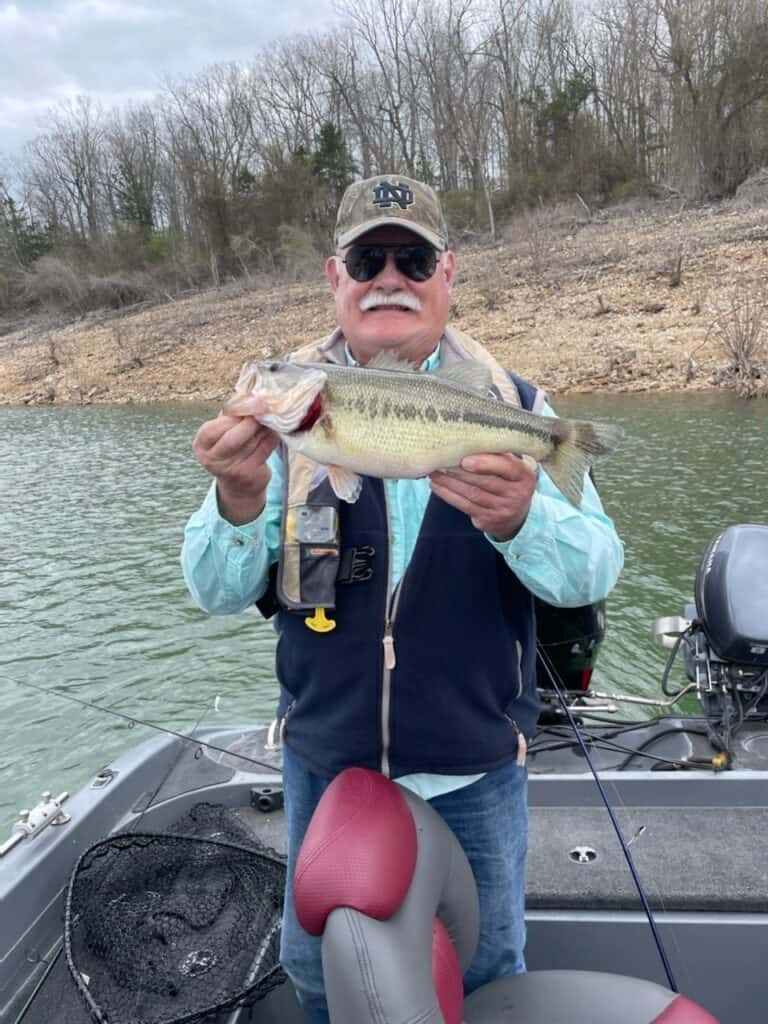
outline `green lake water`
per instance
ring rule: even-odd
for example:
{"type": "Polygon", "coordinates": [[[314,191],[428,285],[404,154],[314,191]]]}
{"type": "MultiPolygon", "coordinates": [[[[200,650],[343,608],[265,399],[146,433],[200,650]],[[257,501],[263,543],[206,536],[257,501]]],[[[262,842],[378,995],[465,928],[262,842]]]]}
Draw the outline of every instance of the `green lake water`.
{"type": "MultiPolygon", "coordinates": [[[[254,610],[237,616],[212,618],[197,610],[186,592],[178,559],[184,523],[206,494],[207,478],[192,456],[191,441],[199,422],[214,410],[188,406],[0,407],[0,841],[5,838],[16,809],[36,803],[42,789],[73,791],[122,750],[151,734],[148,730],[18,685],[26,681],[182,731],[202,722],[269,721],[277,698],[273,670],[274,631],[254,610]]],[[[652,644],[650,629],[657,615],[678,613],[692,594],[696,565],[707,542],[724,526],[739,522],[768,522],[768,401],[745,402],[722,394],[578,396],[553,400],[559,414],[620,421],[628,435],[619,452],[597,466],[599,490],[626,546],[626,568],[608,603],[608,632],[595,678],[598,686],[655,697],[666,653],[652,644]]]]}

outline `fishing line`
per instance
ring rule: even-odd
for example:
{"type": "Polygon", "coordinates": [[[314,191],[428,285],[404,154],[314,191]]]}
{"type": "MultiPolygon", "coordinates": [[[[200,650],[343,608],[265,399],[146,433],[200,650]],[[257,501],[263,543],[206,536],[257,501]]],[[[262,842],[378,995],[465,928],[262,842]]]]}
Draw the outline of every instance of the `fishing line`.
{"type": "Polygon", "coordinates": [[[537,643],[537,653],[553,687],[563,710],[578,741],[585,759],[589,767],[616,834],[639,896],[646,916],[671,990],[678,995],[679,991],[659,932],[643,886],[630,851],[612,807],[578,726],[565,699],[560,683],[556,678],[556,670],[541,645],[537,643]]]}
{"type": "MultiPolygon", "coordinates": [[[[147,812],[154,804],[156,799],[174,770],[177,766],[183,754],[183,747],[179,751],[178,756],[173,760],[164,774],[146,801],[144,806],[135,822],[132,824],[131,831],[138,831],[138,827],[142,823],[144,816],[147,812]]],[[[205,702],[197,719],[186,735],[191,739],[191,735],[198,729],[207,710],[212,705],[209,697],[205,702]]]]}
{"type": "MultiPolygon", "coordinates": [[[[689,758],[685,760],[651,754],[645,748],[653,744],[663,737],[670,735],[697,735],[708,738],[707,732],[680,728],[672,728],[653,735],[637,747],[629,747],[593,734],[581,733],[594,749],[625,754],[625,758],[617,764],[608,766],[609,770],[618,771],[625,770],[628,764],[636,758],[642,758],[660,764],[685,769],[713,768],[712,759],[699,759],[689,758]]],[[[577,740],[563,738],[562,742],[548,743],[528,747],[529,754],[539,754],[577,747],[577,740]]]]}
{"type": "Polygon", "coordinates": [[[67,700],[79,705],[128,722],[133,726],[140,725],[174,737],[199,748],[204,748],[236,758],[255,766],[279,773],[281,769],[275,766],[248,756],[200,739],[196,739],[188,735],[160,725],[133,717],[125,713],[116,711],[68,694],[37,685],[26,681],[22,681],[8,677],[12,683],[23,688],[29,688],[37,692],[67,700]]]}

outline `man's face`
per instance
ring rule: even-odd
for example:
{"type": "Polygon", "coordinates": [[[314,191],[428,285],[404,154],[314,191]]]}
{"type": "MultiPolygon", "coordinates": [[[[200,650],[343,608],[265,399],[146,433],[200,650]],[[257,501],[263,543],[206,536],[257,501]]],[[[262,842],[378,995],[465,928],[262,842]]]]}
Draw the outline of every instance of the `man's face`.
{"type": "MultiPolygon", "coordinates": [[[[452,252],[438,253],[437,269],[427,281],[413,281],[396,268],[393,250],[387,251],[386,264],[371,281],[358,282],[350,276],[342,259],[349,250],[342,250],[339,256],[331,256],[326,263],[326,274],[335,296],[337,321],[357,360],[364,363],[383,349],[397,352],[402,358],[419,363],[434,349],[445,328],[449,313],[451,289],[455,270],[455,259],[452,252]],[[403,305],[390,302],[399,296],[403,297],[403,305]]],[[[376,228],[357,239],[355,244],[420,245],[424,240],[409,230],[397,226],[376,228]]]]}

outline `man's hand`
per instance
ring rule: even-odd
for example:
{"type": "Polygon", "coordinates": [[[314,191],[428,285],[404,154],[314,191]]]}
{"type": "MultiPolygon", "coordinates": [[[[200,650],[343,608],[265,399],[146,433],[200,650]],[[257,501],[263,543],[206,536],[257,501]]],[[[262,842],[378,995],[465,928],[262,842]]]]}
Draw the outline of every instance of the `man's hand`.
{"type": "Polygon", "coordinates": [[[251,417],[235,417],[223,414],[202,424],[193,441],[193,451],[199,462],[217,481],[217,494],[220,514],[234,525],[241,525],[256,518],[265,506],[266,489],[272,474],[266,461],[279,442],[278,435],[251,417]]]}
{"type": "Polygon", "coordinates": [[[436,472],[430,475],[430,485],[433,492],[445,501],[469,516],[474,526],[500,542],[511,540],[522,526],[527,517],[537,480],[537,471],[526,461],[510,453],[473,455],[463,459],[460,470],[449,472],[436,472]]]}

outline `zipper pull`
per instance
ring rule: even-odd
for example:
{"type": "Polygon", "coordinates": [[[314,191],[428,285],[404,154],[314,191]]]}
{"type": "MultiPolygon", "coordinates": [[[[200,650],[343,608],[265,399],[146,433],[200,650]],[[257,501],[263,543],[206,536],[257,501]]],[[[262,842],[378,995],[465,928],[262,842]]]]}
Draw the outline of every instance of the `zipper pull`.
{"type": "Polygon", "coordinates": [[[382,641],[384,649],[384,663],[387,670],[393,670],[396,665],[396,660],[394,642],[392,631],[391,624],[387,624],[386,631],[382,641]]]}
{"type": "Polygon", "coordinates": [[[525,736],[515,720],[511,718],[507,713],[505,716],[515,730],[518,745],[517,747],[516,764],[521,767],[525,766],[527,754],[527,742],[525,736]]]}
{"type": "Polygon", "coordinates": [[[525,766],[527,754],[527,742],[525,736],[515,720],[509,718],[515,730],[518,743],[516,760],[516,764],[521,767],[525,766]]]}

